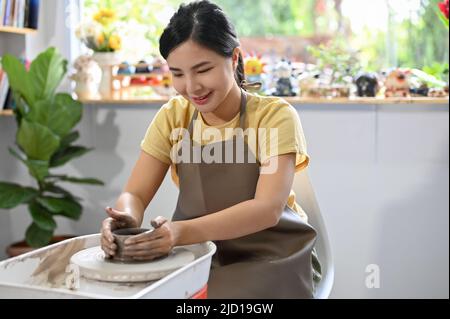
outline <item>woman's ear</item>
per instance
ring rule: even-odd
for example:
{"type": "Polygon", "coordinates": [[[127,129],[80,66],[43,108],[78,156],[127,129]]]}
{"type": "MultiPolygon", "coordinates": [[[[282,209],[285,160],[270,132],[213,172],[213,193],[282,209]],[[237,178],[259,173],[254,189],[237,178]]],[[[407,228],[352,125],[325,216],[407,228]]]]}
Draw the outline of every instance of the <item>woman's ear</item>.
{"type": "Polygon", "coordinates": [[[239,57],[242,53],[241,49],[238,47],[236,47],[233,51],[232,62],[233,60],[233,68],[236,72],[236,70],[238,66],[239,61],[239,57]]]}

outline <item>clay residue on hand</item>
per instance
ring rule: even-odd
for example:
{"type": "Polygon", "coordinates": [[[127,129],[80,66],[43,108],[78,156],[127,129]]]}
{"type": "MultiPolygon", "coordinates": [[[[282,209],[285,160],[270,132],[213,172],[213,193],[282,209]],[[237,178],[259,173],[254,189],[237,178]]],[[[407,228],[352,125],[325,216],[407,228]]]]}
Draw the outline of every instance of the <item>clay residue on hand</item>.
{"type": "Polygon", "coordinates": [[[66,272],[66,268],[70,261],[72,255],[85,248],[85,240],[72,240],[65,244],[45,252],[41,256],[37,256],[41,259],[38,266],[33,273],[27,283],[32,285],[47,286],[45,287],[57,288],[64,287],[65,279],[67,274],[66,272]]]}

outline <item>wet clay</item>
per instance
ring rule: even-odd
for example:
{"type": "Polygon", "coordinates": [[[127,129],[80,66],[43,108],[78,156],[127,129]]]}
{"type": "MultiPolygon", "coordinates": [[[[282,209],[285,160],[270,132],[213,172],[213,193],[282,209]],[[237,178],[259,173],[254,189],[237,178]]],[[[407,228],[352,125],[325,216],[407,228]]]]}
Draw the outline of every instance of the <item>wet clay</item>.
{"type": "Polygon", "coordinates": [[[71,256],[85,248],[85,240],[69,240],[69,241],[45,252],[41,255],[36,255],[41,259],[37,268],[36,268],[28,281],[28,284],[51,287],[59,287],[63,286],[67,274],[66,272],[66,268],[69,263],[71,256]]]}
{"type": "Polygon", "coordinates": [[[112,232],[114,239],[114,241],[117,246],[116,253],[111,259],[115,261],[127,263],[132,263],[137,262],[132,257],[128,256],[123,256],[123,250],[125,245],[124,242],[129,238],[136,235],[149,231],[151,229],[139,228],[125,228],[123,229],[117,229],[112,232]]]}

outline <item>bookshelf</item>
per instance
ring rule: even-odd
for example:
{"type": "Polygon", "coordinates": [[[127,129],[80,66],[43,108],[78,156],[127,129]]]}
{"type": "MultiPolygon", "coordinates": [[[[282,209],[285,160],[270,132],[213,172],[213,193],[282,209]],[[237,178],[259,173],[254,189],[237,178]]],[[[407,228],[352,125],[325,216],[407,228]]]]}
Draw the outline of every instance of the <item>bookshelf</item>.
{"type": "Polygon", "coordinates": [[[1,31],[6,32],[19,33],[28,32],[27,28],[28,29],[38,29],[38,24],[39,6],[40,0],[0,0],[0,27],[5,28],[1,31]]]}
{"type": "Polygon", "coordinates": [[[36,29],[28,28],[23,28],[7,26],[0,26],[0,32],[10,33],[19,34],[23,34],[23,35],[36,33],[37,31],[36,29]]]}
{"type": "MultiPolygon", "coordinates": [[[[12,54],[24,60],[27,59],[30,44],[32,44],[31,38],[35,39],[37,37],[31,36],[27,36],[37,34],[38,28],[39,16],[40,0],[0,0],[0,57],[6,54],[12,54]]],[[[11,110],[13,103],[10,97],[9,82],[5,74],[0,68],[0,116],[9,116],[13,115],[11,110]]]]}

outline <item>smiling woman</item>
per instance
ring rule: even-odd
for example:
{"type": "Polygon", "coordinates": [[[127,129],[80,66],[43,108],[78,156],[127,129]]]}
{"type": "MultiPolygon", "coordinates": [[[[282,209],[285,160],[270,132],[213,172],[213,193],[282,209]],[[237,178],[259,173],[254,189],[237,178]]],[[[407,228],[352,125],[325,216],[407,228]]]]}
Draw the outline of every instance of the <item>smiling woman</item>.
{"type": "Polygon", "coordinates": [[[320,265],[313,250],[317,232],[307,222],[307,217],[295,200],[295,195],[291,190],[294,174],[308,165],[309,161],[300,120],[295,109],[281,98],[257,96],[246,92],[244,68],[240,44],[234,27],[220,7],[208,1],[198,1],[179,7],[160,38],[160,52],[167,62],[174,76],[173,85],[180,95],[172,99],[162,107],[150,125],[141,144],[141,155],[123,192],[116,203],[116,209],[106,211],[111,216],[103,222],[102,248],[110,257],[117,253],[117,245],[112,242],[111,230],[124,227],[124,223],[140,225],[145,209],[154,196],[170,165],[174,180],[180,191],[176,208],[171,221],[159,216],[153,221],[160,226],[150,235],[128,240],[130,245],[127,249],[135,260],[149,260],[165,255],[175,246],[193,244],[211,240],[216,242],[217,249],[208,283],[208,297],[213,298],[313,298],[314,283],[320,280],[320,265]],[[173,146],[185,143],[193,157],[185,161],[177,161],[171,157],[173,146]],[[259,128],[275,130],[276,134],[269,137],[254,133],[256,140],[252,143],[244,131],[258,132],[259,128]],[[188,132],[186,140],[178,140],[176,133],[182,129],[188,132]],[[220,134],[206,134],[208,140],[195,139],[213,128],[220,134]],[[197,158],[196,154],[203,154],[214,151],[214,156],[197,158]],[[228,159],[223,149],[236,151],[228,159]],[[236,130],[239,133],[228,136],[222,133],[236,130]]]}

